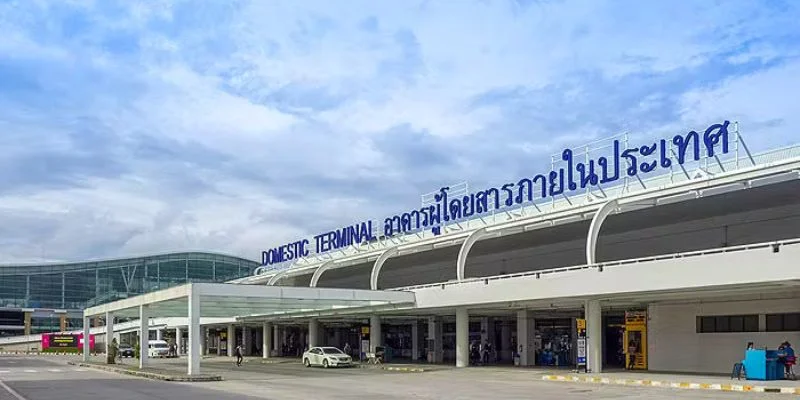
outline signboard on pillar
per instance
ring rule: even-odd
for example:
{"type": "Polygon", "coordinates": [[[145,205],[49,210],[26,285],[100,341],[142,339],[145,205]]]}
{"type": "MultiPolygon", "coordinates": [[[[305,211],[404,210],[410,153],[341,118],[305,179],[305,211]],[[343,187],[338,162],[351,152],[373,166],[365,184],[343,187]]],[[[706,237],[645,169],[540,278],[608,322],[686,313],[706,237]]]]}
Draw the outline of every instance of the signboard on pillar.
{"type": "Polygon", "coordinates": [[[587,368],[587,359],[586,336],[586,319],[577,318],[576,321],[577,345],[576,352],[576,364],[578,372],[582,367],[586,372],[587,368]]]}
{"type": "Polygon", "coordinates": [[[624,338],[626,358],[626,369],[634,369],[647,370],[647,313],[644,311],[630,311],[625,313],[625,329],[624,338]]]}

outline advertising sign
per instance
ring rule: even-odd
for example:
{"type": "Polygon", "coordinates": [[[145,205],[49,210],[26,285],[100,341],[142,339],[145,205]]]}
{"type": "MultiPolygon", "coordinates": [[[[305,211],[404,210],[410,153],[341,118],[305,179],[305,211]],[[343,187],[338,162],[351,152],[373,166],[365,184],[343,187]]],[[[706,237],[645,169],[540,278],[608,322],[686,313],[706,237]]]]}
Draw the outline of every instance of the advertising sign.
{"type": "MultiPolygon", "coordinates": [[[[78,334],[43,334],[41,337],[41,346],[43,350],[51,348],[68,349],[83,349],[83,333],[78,334]]],[[[90,335],[89,346],[90,349],[94,349],[94,335],[90,335]]]]}

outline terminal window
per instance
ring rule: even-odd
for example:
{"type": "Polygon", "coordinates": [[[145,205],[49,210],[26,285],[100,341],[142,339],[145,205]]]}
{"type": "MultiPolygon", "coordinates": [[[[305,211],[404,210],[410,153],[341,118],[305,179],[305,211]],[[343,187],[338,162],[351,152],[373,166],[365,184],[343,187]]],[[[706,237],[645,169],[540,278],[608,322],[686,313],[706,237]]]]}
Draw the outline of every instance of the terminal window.
{"type": "Polygon", "coordinates": [[[766,319],[766,331],[771,332],[800,331],[800,313],[784,313],[782,314],[767,314],[766,319]]]}
{"type": "Polygon", "coordinates": [[[697,333],[723,333],[746,332],[758,332],[759,328],[758,315],[727,315],[725,316],[698,316],[696,329],[697,333]]]}

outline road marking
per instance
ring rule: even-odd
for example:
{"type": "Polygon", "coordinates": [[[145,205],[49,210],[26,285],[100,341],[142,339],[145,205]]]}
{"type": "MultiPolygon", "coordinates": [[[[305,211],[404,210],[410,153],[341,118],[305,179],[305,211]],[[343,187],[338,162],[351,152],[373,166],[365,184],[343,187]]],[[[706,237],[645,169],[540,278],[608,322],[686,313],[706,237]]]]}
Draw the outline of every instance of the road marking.
{"type": "Polygon", "coordinates": [[[12,371],[8,370],[0,370],[0,373],[9,373],[12,371]]]}
{"type": "Polygon", "coordinates": [[[62,370],[60,369],[48,369],[48,372],[62,372],[62,370]]]}
{"type": "Polygon", "coordinates": [[[28,369],[29,370],[25,370],[22,372],[29,373],[34,373],[38,372],[36,370],[32,370],[28,369]]]}
{"type": "Polygon", "coordinates": [[[18,400],[28,400],[28,399],[24,397],[4,383],[4,382],[0,380],[0,386],[13,396],[18,400]]]}

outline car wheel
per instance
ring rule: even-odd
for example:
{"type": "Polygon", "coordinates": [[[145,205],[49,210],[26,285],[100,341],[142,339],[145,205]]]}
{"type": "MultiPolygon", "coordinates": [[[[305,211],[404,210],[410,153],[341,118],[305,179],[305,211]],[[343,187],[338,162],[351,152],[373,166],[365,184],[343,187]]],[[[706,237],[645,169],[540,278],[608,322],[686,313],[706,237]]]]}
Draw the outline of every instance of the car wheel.
{"type": "Polygon", "coordinates": [[[326,359],[324,359],[323,362],[323,366],[324,368],[328,368],[329,366],[328,360],[326,359]]]}
{"type": "Polygon", "coordinates": [[[308,358],[305,358],[303,362],[303,363],[305,367],[309,367],[311,366],[310,361],[308,358]]]}

